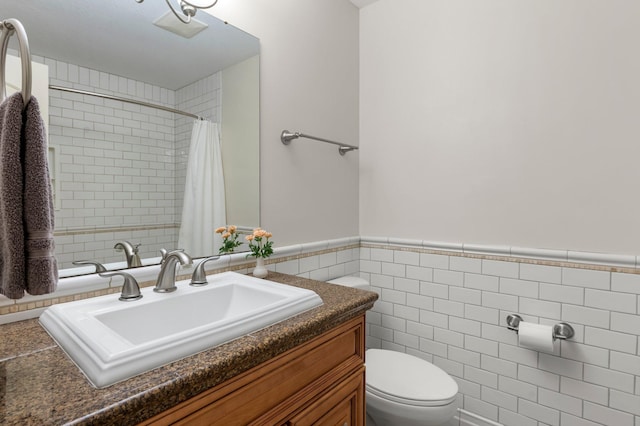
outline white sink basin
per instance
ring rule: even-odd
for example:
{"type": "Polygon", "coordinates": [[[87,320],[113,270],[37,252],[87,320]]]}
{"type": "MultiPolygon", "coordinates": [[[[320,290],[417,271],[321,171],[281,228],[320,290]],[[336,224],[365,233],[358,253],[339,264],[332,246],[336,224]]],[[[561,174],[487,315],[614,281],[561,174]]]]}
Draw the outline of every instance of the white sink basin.
{"type": "Polygon", "coordinates": [[[105,387],[141,373],[245,335],[293,316],[322,304],[321,298],[313,291],[290,286],[231,272],[208,276],[209,285],[202,287],[189,286],[187,281],[177,283],[178,291],[171,293],[154,293],[150,287],[142,289],[143,298],[132,302],[119,302],[117,294],[55,305],[48,308],[40,317],[40,323],[80,368],[96,388],[105,387]]]}

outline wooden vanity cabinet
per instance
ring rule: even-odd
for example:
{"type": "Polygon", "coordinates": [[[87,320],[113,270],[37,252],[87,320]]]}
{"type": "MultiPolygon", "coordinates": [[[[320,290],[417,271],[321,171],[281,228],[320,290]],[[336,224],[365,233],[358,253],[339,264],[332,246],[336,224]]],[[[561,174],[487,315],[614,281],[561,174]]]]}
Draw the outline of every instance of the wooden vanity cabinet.
{"type": "Polygon", "coordinates": [[[364,402],[364,378],[363,371],[357,371],[335,388],[323,395],[287,422],[287,426],[301,426],[312,425],[333,426],[337,425],[342,426],[349,426],[364,425],[364,402]]]}
{"type": "Polygon", "coordinates": [[[318,425],[361,426],[365,424],[364,314],[338,326],[311,340],[251,369],[144,422],[140,425],[225,425],[259,425],[292,426],[318,425]]]}

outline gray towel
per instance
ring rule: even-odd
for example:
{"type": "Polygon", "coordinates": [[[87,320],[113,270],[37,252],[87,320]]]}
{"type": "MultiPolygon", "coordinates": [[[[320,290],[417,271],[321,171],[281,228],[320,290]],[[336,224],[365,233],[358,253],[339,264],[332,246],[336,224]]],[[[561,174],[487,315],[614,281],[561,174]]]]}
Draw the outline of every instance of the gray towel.
{"type": "Polygon", "coordinates": [[[33,295],[45,294],[55,291],[58,278],[56,260],[54,256],[54,214],[47,158],[46,138],[37,100],[33,96],[23,113],[23,99],[19,92],[7,98],[0,106],[0,293],[12,299],[22,298],[25,291],[33,295]]]}

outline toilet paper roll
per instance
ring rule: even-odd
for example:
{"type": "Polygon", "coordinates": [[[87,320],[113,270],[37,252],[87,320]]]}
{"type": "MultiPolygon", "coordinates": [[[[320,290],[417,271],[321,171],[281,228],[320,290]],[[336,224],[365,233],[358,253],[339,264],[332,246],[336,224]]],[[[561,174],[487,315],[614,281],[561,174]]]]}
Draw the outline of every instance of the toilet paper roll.
{"type": "Polygon", "coordinates": [[[554,348],[553,331],[552,326],[543,325],[527,322],[520,322],[518,328],[518,335],[519,345],[528,348],[540,351],[543,351],[552,353],[554,348]]]}

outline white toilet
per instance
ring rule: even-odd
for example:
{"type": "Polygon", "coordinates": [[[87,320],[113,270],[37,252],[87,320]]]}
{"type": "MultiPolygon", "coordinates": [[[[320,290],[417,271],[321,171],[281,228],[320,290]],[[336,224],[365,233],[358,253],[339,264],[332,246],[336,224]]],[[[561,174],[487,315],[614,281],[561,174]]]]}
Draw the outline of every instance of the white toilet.
{"type": "MultiPolygon", "coordinates": [[[[457,409],[456,398],[458,391],[458,385],[446,372],[425,360],[408,354],[389,350],[375,349],[367,349],[366,354],[366,398],[367,426],[436,426],[447,425],[454,417],[457,409]]],[[[327,281],[330,283],[365,289],[369,289],[369,283],[363,278],[349,276],[327,281]]]]}

